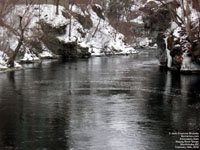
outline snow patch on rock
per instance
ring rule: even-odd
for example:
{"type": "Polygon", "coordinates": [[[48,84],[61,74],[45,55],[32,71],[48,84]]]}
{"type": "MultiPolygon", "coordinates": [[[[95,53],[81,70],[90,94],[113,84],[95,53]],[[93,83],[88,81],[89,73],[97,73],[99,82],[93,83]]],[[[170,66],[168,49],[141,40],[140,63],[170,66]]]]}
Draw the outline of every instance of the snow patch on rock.
{"type": "Polygon", "coordinates": [[[189,57],[187,53],[184,53],[183,55],[183,59],[182,57],[183,61],[182,59],[181,71],[195,71],[200,70],[200,66],[192,62],[192,59],[190,55],[189,57]]]}
{"type": "Polygon", "coordinates": [[[130,21],[131,22],[133,23],[144,24],[142,16],[138,16],[138,17],[130,21]]]}
{"type": "Polygon", "coordinates": [[[40,61],[39,57],[36,56],[36,54],[32,53],[28,50],[27,49],[26,53],[25,53],[23,58],[19,60],[22,62],[31,62],[29,63],[33,62],[37,62],[40,61]]]}
{"type": "MultiPolygon", "coordinates": [[[[0,51],[0,71],[8,70],[8,67],[9,69],[7,62],[8,64],[8,60],[9,58],[4,52],[0,51]]],[[[15,62],[14,65],[14,69],[21,69],[22,67],[20,64],[15,62]]]]}
{"type": "Polygon", "coordinates": [[[0,70],[8,68],[7,64],[8,56],[4,53],[1,51],[0,52],[0,70]]]}

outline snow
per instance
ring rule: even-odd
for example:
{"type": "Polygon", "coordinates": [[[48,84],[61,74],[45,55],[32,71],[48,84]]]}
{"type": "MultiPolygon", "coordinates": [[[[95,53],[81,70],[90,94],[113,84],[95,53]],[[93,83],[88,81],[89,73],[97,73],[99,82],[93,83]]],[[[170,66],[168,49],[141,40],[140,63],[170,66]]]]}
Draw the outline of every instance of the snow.
{"type": "Polygon", "coordinates": [[[179,27],[178,26],[174,21],[171,22],[171,26],[170,29],[166,32],[170,33],[179,27]]]}
{"type": "Polygon", "coordinates": [[[19,63],[15,62],[14,63],[14,68],[23,68],[19,63]]]}
{"type": "Polygon", "coordinates": [[[158,47],[159,46],[155,43],[152,47],[151,45],[150,48],[157,49],[158,47]]]}
{"type": "Polygon", "coordinates": [[[183,58],[181,67],[181,71],[189,71],[187,70],[192,71],[200,70],[200,66],[192,62],[192,58],[188,56],[187,52],[186,51],[183,55],[183,58]]]}
{"type": "MultiPolygon", "coordinates": [[[[174,0],[165,0],[165,4],[166,3],[174,2],[174,0]]],[[[155,0],[149,0],[152,1],[157,1],[155,0]]]]}
{"type": "MultiPolygon", "coordinates": [[[[69,24],[70,20],[64,17],[62,13],[64,11],[68,11],[63,6],[59,6],[59,13],[60,14],[56,15],[56,6],[48,4],[43,4],[39,5],[28,6],[24,5],[17,5],[5,18],[5,19],[9,25],[13,26],[13,28],[18,29],[19,25],[19,16],[23,16],[26,10],[28,10],[22,22],[23,25],[30,20],[30,22],[28,25],[27,30],[25,30],[24,37],[30,40],[34,34],[35,36],[35,29],[39,29],[38,30],[41,35],[43,33],[39,24],[37,23],[41,20],[49,24],[53,27],[59,28],[58,27],[66,25],[66,34],[61,36],[57,36],[57,39],[66,43],[69,42],[77,42],[81,46],[89,49],[89,52],[91,52],[92,56],[101,56],[107,54],[133,54],[138,52],[135,49],[124,43],[124,35],[118,32],[109,24],[109,20],[106,18],[105,20],[98,17],[98,15],[92,10],[91,6],[88,7],[88,11],[83,12],[77,5],[73,5],[72,11],[77,13],[83,16],[90,14],[90,19],[92,20],[93,24],[92,28],[88,29],[84,29],[82,25],[72,16],[71,37],[69,37],[69,24]],[[85,34],[84,38],[79,31],[85,34]]],[[[34,62],[38,61],[42,58],[51,58],[55,55],[48,49],[45,46],[42,42],[40,42],[42,46],[42,52],[37,55],[24,43],[20,50],[24,55],[20,61],[23,62],[34,62]]],[[[8,32],[6,28],[0,27],[0,38],[4,37],[7,41],[10,50],[14,51],[18,44],[18,39],[19,37],[15,35],[8,32]]],[[[0,49],[0,68],[7,68],[5,56],[8,60],[6,53],[5,55],[0,49]]],[[[138,17],[135,21],[139,23],[143,22],[142,21],[142,17],[138,17]]],[[[20,67],[20,65],[15,62],[15,67],[20,67]]],[[[101,8],[101,6],[97,5],[98,8],[101,8]]]]}
{"type": "Polygon", "coordinates": [[[144,23],[143,20],[142,16],[138,16],[138,17],[130,21],[130,22],[134,23],[143,24],[144,23]]]}
{"type": "Polygon", "coordinates": [[[53,56],[50,52],[46,51],[44,51],[40,54],[38,55],[42,58],[46,58],[51,57],[52,59],[53,56]]]}
{"type": "MultiPolygon", "coordinates": [[[[147,3],[151,2],[155,2],[157,4],[161,4],[159,1],[155,0],[147,0],[147,3]]],[[[173,1],[174,0],[172,0],[172,1],[173,1]]]]}
{"type": "Polygon", "coordinates": [[[4,53],[1,51],[0,52],[0,70],[3,69],[9,68],[7,66],[7,64],[8,56],[4,53]]]}
{"type": "Polygon", "coordinates": [[[151,40],[147,37],[145,38],[141,38],[139,44],[140,47],[148,47],[149,45],[152,41],[153,40],[151,40]]]}
{"type": "Polygon", "coordinates": [[[128,54],[135,54],[139,52],[132,47],[126,47],[124,51],[119,54],[125,54],[123,53],[128,54]]]}
{"type": "Polygon", "coordinates": [[[181,68],[182,70],[186,70],[191,68],[191,57],[185,56],[184,55],[181,68]]]}
{"type": "MultiPolygon", "coordinates": [[[[88,7],[92,22],[93,22],[93,26],[92,28],[88,30],[83,28],[82,26],[76,19],[72,17],[72,25],[73,23],[71,34],[71,38],[67,35],[69,35],[69,31],[67,27],[67,32],[65,35],[59,36],[58,35],[58,39],[67,43],[68,42],[77,41],[80,46],[89,48],[89,52],[94,56],[98,56],[105,55],[105,53],[120,54],[125,54],[130,50],[126,48],[126,44],[122,40],[126,37],[120,33],[115,30],[109,23],[108,19],[102,20],[104,19],[99,18],[97,14],[93,11],[91,7],[88,7]],[[80,30],[86,34],[84,38],[81,35],[78,31],[79,30],[80,30]],[[98,25],[98,29],[95,35],[94,34],[97,27],[98,25]],[[117,51],[113,51],[113,50],[113,49],[117,51]]],[[[82,15],[86,15],[78,7],[74,5],[73,7],[73,11],[82,15]]],[[[132,48],[132,53],[136,53],[137,51],[132,48]]],[[[98,6],[100,9],[99,5],[98,6]]]]}
{"type": "Polygon", "coordinates": [[[137,11],[140,7],[136,5],[132,5],[131,10],[132,11],[137,11]]]}
{"type": "Polygon", "coordinates": [[[180,35],[181,27],[176,27],[178,28],[174,29],[173,36],[178,37],[182,36],[180,35]]]}
{"type": "Polygon", "coordinates": [[[41,12],[40,10],[41,18],[39,19],[43,19],[45,22],[50,24],[54,26],[55,27],[67,24],[67,22],[66,18],[62,15],[62,11],[64,11],[64,7],[63,6],[59,6],[59,12],[57,16],[56,13],[56,7],[52,5],[44,4],[40,5],[39,7],[39,5],[35,5],[35,8],[37,8],[41,7],[41,12]]]}
{"type": "Polygon", "coordinates": [[[42,53],[39,54],[39,57],[42,58],[53,58],[56,56],[47,48],[46,47],[43,43],[41,43],[42,47],[42,51],[43,49],[42,53]]]}
{"type": "MultiPolygon", "coordinates": [[[[82,13],[84,12],[76,5],[73,5],[72,8],[72,12],[74,12],[79,14],[84,15],[84,13],[88,14],[86,13],[88,12],[86,12],[82,13]]],[[[70,7],[71,7],[71,6],[70,5],[70,7]]]]}
{"type": "MultiPolygon", "coordinates": [[[[9,58],[8,57],[4,52],[0,51],[0,71],[3,70],[9,69],[8,68],[8,67],[7,63],[9,58]]],[[[15,62],[14,64],[14,68],[22,68],[22,66],[18,63],[15,62]]]]}
{"type": "Polygon", "coordinates": [[[40,60],[37,56],[29,51],[28,51],[23,55],[25,56],[21,59],[20,60],[20,61],[25,62],[35,62],[40,60]]]}
{"type": "Polygon", "coordinates": [[[184,17],[183,14],[184,14],[182,9],[183,8],[179,7],[176,9],[177,15],[179,15],[182,19],[184,17]]]}
{"type": "Polygon", "coordinates": [[[191,21],[195,21],[199,19],[200,13],[200,12],[199,12],[196,10],[192,8],[191,7],[191,11],[190,18],[191,16],[191,21]]]}

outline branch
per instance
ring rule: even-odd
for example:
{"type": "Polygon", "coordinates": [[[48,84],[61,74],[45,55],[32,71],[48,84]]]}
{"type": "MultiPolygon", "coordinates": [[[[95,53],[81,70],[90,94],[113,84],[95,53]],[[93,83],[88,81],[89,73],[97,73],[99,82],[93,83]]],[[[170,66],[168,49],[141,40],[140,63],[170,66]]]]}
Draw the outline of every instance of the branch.
{"type": "Polygon", "coordinates": [[[19,32],[11,26],[7,24],[1,19],[0,20],[0,26],[4,27],[13,32],[15,35],[20,36],[19,32]]]}
{"type": "MultiPolygon", "coordinates": [[[[174,21],[176,22],[178,26],[182,26],[180,25],[184,24],[184,22],[181,18],[176,12],[176,11],[169,7],[167,3],[164,3],[162,0],[160,1],[159,2],[168,9],[172,16],[174,21]],[[180,21],[180,22],[179,23],[179,21],[180,21]]],[[[179,3],[177,1],[174,2],[179,3]]]]}

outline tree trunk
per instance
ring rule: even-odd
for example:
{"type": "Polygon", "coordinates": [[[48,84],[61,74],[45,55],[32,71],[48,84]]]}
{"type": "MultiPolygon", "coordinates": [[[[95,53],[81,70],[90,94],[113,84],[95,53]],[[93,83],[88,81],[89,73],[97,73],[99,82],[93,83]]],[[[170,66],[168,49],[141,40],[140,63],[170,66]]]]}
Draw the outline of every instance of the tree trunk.
{"type": "MultiPolygon", "coordinates": [[[[71,24],[72,24],[72,15],[70,15],[70,24],[69,24],[69,39],[71,39],[71,30],[72,30],[72,25],[71,24]]],[[[70,13],[72,12],[72,6],[74,5],[72,3],[69,2],[69,6],[70,8],[69,8],[70,13]],[[71,5],[70,5],[71,4],[71,5]],[[71,6],[71,7],[70,6],[71,6]]]]}
{"type": "Polygon", "coordinates": [[[191,29],[191,20],[189,16],[191,12],[190,11],[189,4],[187,3],[189,3],[187,0],[186,5],[186,15],[187,21],[186,26],[189,37],[190,42],[193,41],[194,37],[194,36],[191,29]]]}
{"type": "MultiPolygon", "coordinates": [[[[181,6],[183,13],[183,15],[186,16],[186,12],[184,6],[184,2],[185,1],[181,0],[181,6]]],[[[183,19],[184,23],[186,23],[185,18],[185,16],[183,19]]]]}
{"type": "Polygon", "coordinates": [[[93,38],[98,30],[101,20],[100,18],[97,26],[92,36],[93,38]]]}
{"type": "Polygon", "coordinates": [[[15,67],[14,66],[14,62],[19,51],[19,49],[20,49],[23,42],[23,37],[22,37],[18,40],[18,44],[15,50],[14,51],[13,55],[9,58],[8,62],[8,66],[11,68],[15,67]]]}
{"type": "Polygon", "coordinates": [[[11,26],[7,24],[0,18],[0,26],[2,26],[8,29],[14,33],[15,35],[19,35],[20,34],[16,31],[18,30],[16,30],[11,26]]]}
{"type": "Polygon", "coordinates": [[[56,0],[56,15],[59,15],[59,0],[56,0]]]}
{"type": "MultiPolygon", "coordinates": [[[[40,20],[41,12],[40,1],[39,4],[39,22],[40,20]]],[[[39,25],[39,24],[38,23],[38,25],[39,25]]]]}
{"type": "Polygon", "coordinates": [[[19,51],[23,43],[24,37],[24,30],[22,26],[22,17],[20,16],[19,20],[20,18],[20,26],[19,27],[21,31],[20,37],[18,41],[18,44],[14,51],[14,52],[11,57],[10,57],[8,61],[8,65],[10,68],[14,67],[14,62],[19,51]]]}

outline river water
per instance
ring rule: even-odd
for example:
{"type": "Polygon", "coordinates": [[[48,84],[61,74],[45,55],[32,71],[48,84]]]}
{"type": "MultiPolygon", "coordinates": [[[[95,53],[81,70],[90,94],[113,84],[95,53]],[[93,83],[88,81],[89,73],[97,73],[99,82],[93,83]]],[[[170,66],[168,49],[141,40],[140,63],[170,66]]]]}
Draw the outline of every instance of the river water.
{"type": "Polygon", "coordinates": [[[26,70],[4,73],[0,73],[0,149],[41,150],[174,150],[176,137],[170,135],[169,132],[193,132],[199,127],[200,121],[200,79],[198,75],[178,75],[172,72],[168,72],[159,68],[158,63],[155,57],[145,52],[141,55],[104,57],[97,57],[74,61],[45,61],[40,64],[25,65],[26,70]]]}

